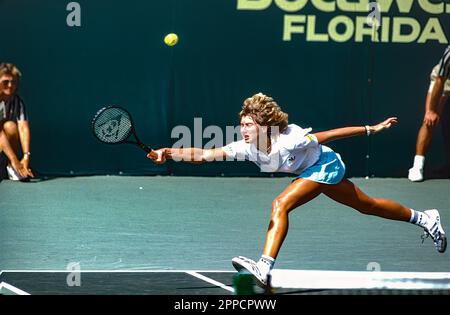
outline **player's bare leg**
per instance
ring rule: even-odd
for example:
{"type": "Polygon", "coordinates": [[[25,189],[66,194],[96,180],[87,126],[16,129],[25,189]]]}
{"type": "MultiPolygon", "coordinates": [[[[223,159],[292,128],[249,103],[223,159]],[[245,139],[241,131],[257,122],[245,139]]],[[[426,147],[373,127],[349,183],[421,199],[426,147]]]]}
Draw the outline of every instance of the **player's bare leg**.
{"type": "Polygon", "coordinates": [[[322,184],[305,179],[297,179],[292,183],[273,201],[271,217],[262,256],[258,263],[252,260],[241,256],[233,258],[232,262],[234,267],[238,270],[246,269],[254,276],[260,286],[265,286],[268,284],[267,279],[271,269],[272,269],[276,258],[288,231],[289,225],[288,215],[292,210],[313,199],[327,189],[331,185],[322,184]]]}
{"type": "Polygon", "coordinates": [[[353,183],[349,179],[345,179],[338,184],[331,186],[328,190],[324,192],[327,196],[336,201],[351,207],[364,214],[377,216],[388,219],[414,223],[423,228],[426,234],[432,237],[437,250],[442,253],[446,251],[446,238],[445,233],[441,225],[439,212],[435,209],[427,210],[423,212],[413,210],[391,200],[378,198],[373,198],[367,195],[363,192],[353,183]]]}

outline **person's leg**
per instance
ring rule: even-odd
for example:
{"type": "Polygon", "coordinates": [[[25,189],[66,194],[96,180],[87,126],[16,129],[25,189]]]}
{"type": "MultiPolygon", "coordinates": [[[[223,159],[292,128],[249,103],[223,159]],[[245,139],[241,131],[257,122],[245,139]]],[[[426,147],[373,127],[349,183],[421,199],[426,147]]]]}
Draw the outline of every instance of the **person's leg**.
{"type": "Polygon", "coordinates": [[[16,155],[18,155],[19,151],[20,144],[19,133],[18,128],[16,123],[12,121],[7,121],[4,123],[2,128],[12,149],[13,149],[16,155]]]}
{"type": "MultiPolygon", "coordinates": [[[[423,123],[422,124],[419,130],[416,143],[416,156],[425,156],[429,146],[430,145],[432,141],[433,131],[433,127],[430,127],[423,123]]],[[[416,166],[420,166],[418,165],[413,165],[416,166]]],[[[419,165],[422,166],[424,165],[419,165]]]]}
{"type": "MultiPolygon", "coordinates": [[[[9,148],[11,152],[10,152],[9,156],[14,156],[14,158],[19,157],[20,143],[20,139],[19,134],[18,127],[16,123],[12,121],[7,121],[3,123],[2,130],[4,134],[9,148]]],[[[18,172],[18,165],[17,161],[12,161],[10,157],[8,157],[8,162],[6,168],[8,175],[9,179],[16,181],[23,180],[27,177],[23,176],[23,171],[18,172]]]]}
{"type": "MultiPolygon", "coordinates": [[[[434,127],[428,126],[423,122],[419,130],[416,142],[416,156],[415,154],[413,165],[408,174],[408,178],[412,181],[423,181],[423,172],[425,161],[425,156],[428,151],[428,149],[432,142],[434,127]]],[[[438,103],[437,112],[441,116],[445,102],[446,102],[447,98],[443,96],[438,103]]],[[[430,93],[428,93],[426,99],[427,104],[430,100],[430,93]]]]}
{"type": "Polygon", "coordinates": [[[370,197],[363,192],[353,183],[349,179],[345,179],[338,184],[331,187],[325,193],[325,195],[338,202],[353,208],[364,214],[373,215],[388,219],[409,222],[411,218],[411,209],[405,207],[400,204],[390,200],[370,197]]]}
{"type": "MultiPolygon", "coordinates": [[[[18,159],[8,140],[6,135],[4,131],[0,129],[0,159],[1,167],[6,169],[5,170],[11,180],[12,175],[13,176],[18,179],[25,176],[25,171],[23,166],[18,159]]],[[[3,168],[0,172],[2,178],[5,176],[3,168]]]]}
{"type": "Polygon", "coordinates": [[[413,182],[420,182],[424,180],[424,172],[425,156],[429,146],[431,144],[433,132],[433,127],[428,126],[423,122],[418,133],[416,144],[416,153],[413,161],[413,165],[408,171],[408,179],[413,182]]]}
{"type": "Polygon", "coordinates": [[[250,259],[241,256],[233,258],[232,263],[237,270],[245,269],[253,274],[258,281],[260,285],[267,285],[267,277],[275,262],[277,256],[288,231],[289,223],[288,216],[289,212],[313,199],[326,190],[331,185],[322,184],[305,179],[297,179],[288,186],[272,203],[272,212],[261,259],[256,263],[250,259]]]}
{"type": "Polygon", "coordinates": [[[330,185],[323,184],[300,178],[291,183],[281,194],[276,197],[272,203],[272,211],[263,251],[263,255],[269,256],[275,259],[287,234],[289,225],[288,215],[290,211],[310,201],[326,190],[330,185]]]}
{"type": "Polygon", "coordinates": [[[446,241],[445,234],[440,223],[439,213],[435,209],[422,212],[416,211],[391,200],[370,197],[360,190],[357,186],[347,179],[345,179],[338,184],[332,186],[324,192],[330,198],[340,203],[351,207],[364,214],[377,216],[388,219],[401,221],[410,222],[424,228],[427,233],[431,235],[439,252],[444,252],[446,248],[446,241]]]}
{"type": "MultiPolygon", "coordinates": [[[[422,123],[418,133],[416,144],[416,155],[425,156],[426,153],[428,148],[431,143],[432,139],[432,128],[427,126],[423,121],[422,123]]],[[[431,97],[430,93],[427,93],[426,99],[426,103],[429,103],[431,97]]]]}
{"type": "Polygon", "coordinates": [[[6,179],[6,167],[8,159],[4,153],[3,154],[4,146],[4,141],[6,141],[6,137],[5,137],[3,132],[0,128],[0,183],[5,177],[6,179]]]}

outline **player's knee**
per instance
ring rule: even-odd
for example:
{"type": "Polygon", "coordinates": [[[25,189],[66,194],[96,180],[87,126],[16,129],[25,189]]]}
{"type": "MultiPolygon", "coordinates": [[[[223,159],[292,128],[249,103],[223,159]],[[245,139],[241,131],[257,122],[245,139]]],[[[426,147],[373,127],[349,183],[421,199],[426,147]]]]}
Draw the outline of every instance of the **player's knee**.
{"type": "Polygon", "coordinates": [[[277,197],[272,203],[272,217],[276,217],[280,215],[286,214],[288,211],[289,210],[286,204],[286,199],[281,197],[277,197]]]}
{"type": "Polygon", "coordinates": [[[16,123],[12,121],[6,121],[3,125],[3,131],[8,135],[13,135],[18,133],[18,128],[16,123]]]}

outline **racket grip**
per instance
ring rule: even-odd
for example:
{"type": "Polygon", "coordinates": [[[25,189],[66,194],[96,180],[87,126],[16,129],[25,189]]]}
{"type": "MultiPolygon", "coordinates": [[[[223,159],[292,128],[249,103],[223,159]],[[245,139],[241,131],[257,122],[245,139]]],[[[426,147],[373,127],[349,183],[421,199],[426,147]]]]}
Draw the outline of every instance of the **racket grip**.
{"type": "Polygon", "coordinates": [[[143,144],[140,144],[140,146],[146,153],[150,153],[152,150],[152,149],[143,144]]]}

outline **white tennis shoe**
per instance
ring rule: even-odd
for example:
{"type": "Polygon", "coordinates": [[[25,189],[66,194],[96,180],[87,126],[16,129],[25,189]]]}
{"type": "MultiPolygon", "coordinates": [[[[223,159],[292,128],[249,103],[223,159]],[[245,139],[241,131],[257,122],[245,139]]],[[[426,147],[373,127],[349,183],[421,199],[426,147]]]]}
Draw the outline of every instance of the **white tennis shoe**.
{"type": "Polygon", "coordinates": [[[248,258],[241,256],[239,256],[232,259],[232,263],[234,267],[238,272],[245,271],[249,272],[254,278],[256,282],[257,285],[265,289],[268,285],[268,274],[262,274],[259,268],[258,267],[256,262],[248,258]]]}
{"type": "Polygon", "coordinates": [[[25,177],[23,177],[18,173],[16,172],[12,166],[9,165],[5,168],[7,168],[8,178],[13,181],[19,181],[25,179],[25,177]]]}
{"type": "Polygon", "coordinates": [[[423,212],[430,218],[427,225],[424,229],[424,238],[431,236],[434,242],[436,249],[441,253],[445,253],[447,245],[447,240],[443,229],[440,221],[440,217],[439,213],[437,209],[430,209],[423,212]]]}
{"type": "Polygon", "coordinates": [[[412,167],[414,168],[409,169],[408,175],[408,179],[413,182],[419,182],[424,180],[423,173],[423,169],[412,167]]]}

